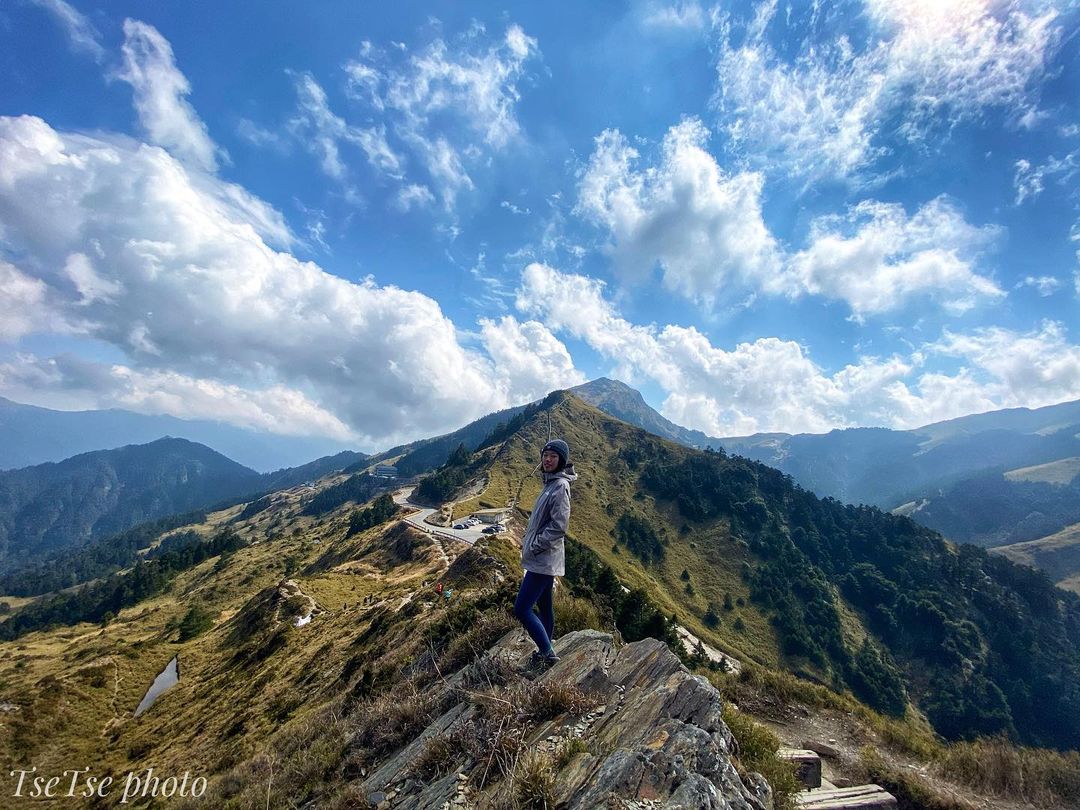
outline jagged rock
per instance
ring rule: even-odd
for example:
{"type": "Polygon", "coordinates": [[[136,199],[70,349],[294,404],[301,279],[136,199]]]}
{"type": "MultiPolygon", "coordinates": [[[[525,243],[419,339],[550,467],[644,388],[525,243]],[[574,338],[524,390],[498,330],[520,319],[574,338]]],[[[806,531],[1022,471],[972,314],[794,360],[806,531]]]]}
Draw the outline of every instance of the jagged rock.
{"type": "MultiPolygon", "coordinates": [[[[577,753],[555,777],[556,804],[569,810],[589,810],[600,806],[762,810],[771,807],[771,791],[763,779],[754,781],[755,791],[745,788],[729,758],[735,743],[721,716],[722,700],[716,689],[703,678],[692,676],[664,644],[651,638],[616,649],[611,635],[589,630],[569,634],[554,643],[561,661],[536,679],[536,685],[548,681],[568,683],[596,696],[599,706],[581,717],[559,717],[531,729],[524,742],[532,749],[553,750],[553,741],[578,736],[596,753],[577,753]]],[[[433,735],[452,735],[477,715],[475,707],[462,700],[438,718],[418,738],[378,767],[364,782],[364,792],[399,789],[392,806],[404,808],[475,806],[476,797],[464,795],[458,776],[448,776],[403,796],[411,765],[433,735]]],[[[524,666],[532,647],[520,629],[509,632],[487,654],[515,665],[524,666]]],[[[462,760],[453,771],[471,774],[480,764],[462,760]]],[[[447,679],[445,689],[460,685],[467,674],[464,670],[447,679]]]]}

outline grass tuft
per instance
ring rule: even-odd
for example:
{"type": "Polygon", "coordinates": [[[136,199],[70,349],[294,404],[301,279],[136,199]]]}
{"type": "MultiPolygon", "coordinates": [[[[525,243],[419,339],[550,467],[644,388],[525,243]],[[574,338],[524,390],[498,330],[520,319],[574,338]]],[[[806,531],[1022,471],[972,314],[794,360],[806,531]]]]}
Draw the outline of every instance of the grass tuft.
{"type": "Polygon", "coordinates": [[[796,796],[802,787],[796,778],[794,766],[777,758],[776,754],[780,746],[780,740],[772,731],[737,710],[729,703],[725,703],[723,710],[723,719],[734,737],[738,746],[737,761],[744,771],[753,771],[762,774],[772,787],[774,795],[774,807],[778,810],[794,810],[796,796]]]}

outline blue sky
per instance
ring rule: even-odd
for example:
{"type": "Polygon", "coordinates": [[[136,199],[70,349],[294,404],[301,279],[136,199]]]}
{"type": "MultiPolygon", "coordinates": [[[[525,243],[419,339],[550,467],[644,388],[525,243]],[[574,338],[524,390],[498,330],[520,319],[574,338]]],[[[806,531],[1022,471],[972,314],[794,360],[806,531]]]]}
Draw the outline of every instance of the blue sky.
{"type": "Polygon", "coordinates": [[[994,408],[1044,405],[1080,397],[1080,195],[1080,69],[1076,3],[1063,0],[858,0],[836,3],[721,3],[405,4],[390,9],[353,3],[220,3],[193,13],[190,5],[21,0],[0,11],[0,395],[53,408],[117,407],[227,422],[285,434],[329,436],[367,450],[456,428],[473,418],[603,374],[624,379],[672,420],[717,436],[869,425],[903,428],[994,408]]]}

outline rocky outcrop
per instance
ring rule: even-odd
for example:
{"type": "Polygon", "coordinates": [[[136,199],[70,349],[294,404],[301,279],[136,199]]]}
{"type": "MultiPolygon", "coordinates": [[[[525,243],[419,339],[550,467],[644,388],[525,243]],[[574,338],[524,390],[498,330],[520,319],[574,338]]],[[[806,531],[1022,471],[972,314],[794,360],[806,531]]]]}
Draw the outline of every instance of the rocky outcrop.
{"type": "MultiPolygon", "coordinates": [[[[576,714],[572,710],[521,728],[515,763],[524,758],[548,757],[550,799],[560,808],[712,808],[728,810],[762,810],[772,804],[767,782],[751,774],[752,791],[745,787],[730,759],[735,743],[721,716],[722,700],[716,689],[701,677],[691,675],[665,644],[651,638],[617,648],[610,634],[582,630],[560,638],[554,647],[562,660],[527,684],[516,674],[503,686],[508,692],[537,693],[564,687],[589,697],[576,714]]],[[[414,740],[364,778],[363,792],[375,806],[399,808],[484,807],[510,779],[490,780],[492,757],[478,756],[475,747],[453,744],[484,720],[482,704],[469,697],[478,672],[510,672],[526,665],[533,646],[519,629],[507,634],[476,663],[446,680],[445,688],[457,690],[462,697],[414,740]],[[424,781],[421,763],[438,743],[447,749],[448,765],[424,781]]]]}

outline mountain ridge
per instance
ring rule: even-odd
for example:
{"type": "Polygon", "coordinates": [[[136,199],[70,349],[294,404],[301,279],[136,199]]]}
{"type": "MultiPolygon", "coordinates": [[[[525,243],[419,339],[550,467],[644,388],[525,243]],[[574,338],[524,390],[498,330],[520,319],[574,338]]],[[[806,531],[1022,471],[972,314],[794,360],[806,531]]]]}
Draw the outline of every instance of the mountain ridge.
{"type": "Polygon", "coordinates": [[[16,469],[48,462],[58,462],[81,453],[146,443],[167,436],[187,439],[207,446],[247,467],[263,472],[294,466],[341,450],[343,443],[335,440],[289,436],[235,427],[226,423],[206,420],[187,420],[167,415],[149,415],[115,408],[98,410],[64,411],[23,404],[0,396],[0,470],[16,469]]]}

